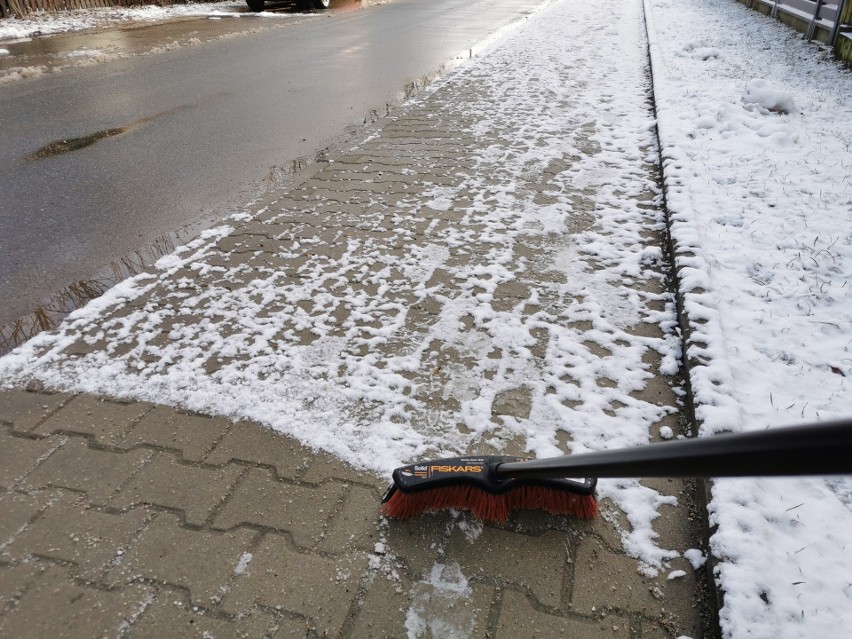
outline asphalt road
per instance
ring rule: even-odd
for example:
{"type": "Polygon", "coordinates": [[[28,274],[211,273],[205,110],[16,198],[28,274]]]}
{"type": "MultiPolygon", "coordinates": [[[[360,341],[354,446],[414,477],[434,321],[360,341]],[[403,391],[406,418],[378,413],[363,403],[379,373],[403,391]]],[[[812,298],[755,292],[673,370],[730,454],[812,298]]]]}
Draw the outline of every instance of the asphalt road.
{"type": "Polygon", "coordinates": [[[154,54],[110,62],[0,86],[0,326],[34,311],[59,290],[89,277],[112,262],[186,225],[201,225],[224,216],[257,195],[271,166],[288,166],[297,157],[312,157],[372,111],[398,99],[408,83],[427,75],[542,4],[544,0],[399,0],[355,11],[332,12],[280,28],[154,54]],[[113,128],[124,131],[72,152],[32,159],[34,152],[55,141],[87,136],[113,128]]]}

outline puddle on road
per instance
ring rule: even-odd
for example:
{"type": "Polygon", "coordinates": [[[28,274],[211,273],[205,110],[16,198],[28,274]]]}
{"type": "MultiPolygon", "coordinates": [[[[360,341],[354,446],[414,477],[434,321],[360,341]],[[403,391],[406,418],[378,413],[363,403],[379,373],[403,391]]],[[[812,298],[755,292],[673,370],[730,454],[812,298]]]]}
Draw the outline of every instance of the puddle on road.
{"type": "Polygon", "coordinates": [[[102,130],[85,136],[58,140],[52,142],[40,148],[28,157],[27,160],[37,160],[60,155],[85,148],[103,139],[115,137],[136,129],[156,119],[184,111],[192,107],[186,105],[182,105],[156,114],[138,119],[124,126],[102,130]]]}
{"type": "Polygon", "coordinates": [[[102,139],[117,136],[127,131],[129,127],[122,127],[103,130],[87,136],[56,141],[41,148],[27,158],[31,160],[40,159],[67,153],[87,147],[102,139]]]}
{"type": "Polygon", "coordinates": [[[31,313],[19,319],[0,325],[0,356],[4,355],[41,332],[56,328],[67,315],[103,294],[121,281],[145,271],[162,256],[173,252],[179,246],[194,238],[199,232],[198,225],[164,236],[147,246],[111,263],[91,278],[72,283],[57,293],[31,313]]]}

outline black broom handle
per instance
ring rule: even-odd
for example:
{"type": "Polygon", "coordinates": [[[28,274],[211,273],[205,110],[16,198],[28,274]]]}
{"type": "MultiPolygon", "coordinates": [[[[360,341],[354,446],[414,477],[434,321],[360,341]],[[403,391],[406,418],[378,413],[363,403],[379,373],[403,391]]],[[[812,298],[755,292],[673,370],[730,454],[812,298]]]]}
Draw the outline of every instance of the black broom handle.
{"type": "Polygon", "coordinates": [[[568,456],[499,464],[494,471],[498,478],[514,478],[537,479],[568,477],[601,477],[608,478],[631,477],[729,477],[852,474],[852,419],[839,421],[733,434],[722,434],[710,437],[668,442],[639,447],[594,452],[568,456]]]}

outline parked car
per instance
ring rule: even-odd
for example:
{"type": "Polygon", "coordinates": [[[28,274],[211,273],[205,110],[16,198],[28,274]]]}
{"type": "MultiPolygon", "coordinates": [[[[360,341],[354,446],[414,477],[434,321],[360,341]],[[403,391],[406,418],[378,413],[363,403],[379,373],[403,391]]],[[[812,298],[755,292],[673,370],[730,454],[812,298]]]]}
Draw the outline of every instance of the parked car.
{"type": "MultiPolygon", "coordinates": [[[[332,0],[296,0],[300,10],[313,8],[321,10],[328,9],[332,0]]],[[[263,11],[266,0],[246,0],[247,4],[251,11],[256,12],[263,11]]]]}

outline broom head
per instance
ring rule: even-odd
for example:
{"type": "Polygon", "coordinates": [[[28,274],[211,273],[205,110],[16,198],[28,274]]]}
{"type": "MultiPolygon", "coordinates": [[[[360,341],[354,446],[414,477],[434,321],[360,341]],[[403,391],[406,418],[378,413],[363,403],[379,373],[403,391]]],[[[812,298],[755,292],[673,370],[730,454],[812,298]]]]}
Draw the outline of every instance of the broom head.
{"type": "Polygon", "coordinates": [[[449,458],[420,462],[394,470],[392,484],[383,499],[382,513],[387,517],[405,519],[424,512],[452,509],[457,510],[470,510],[479,519],[492,522],[505,522],[514,510],[540,509],[555,514],[591,518],[597,513],[597,503],[594,496],[596,479],[530,479],[498,478],[494,470],[502,462],[525,461],[525,458],[506,456],[477,456],[449,458]]]}

